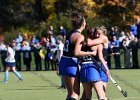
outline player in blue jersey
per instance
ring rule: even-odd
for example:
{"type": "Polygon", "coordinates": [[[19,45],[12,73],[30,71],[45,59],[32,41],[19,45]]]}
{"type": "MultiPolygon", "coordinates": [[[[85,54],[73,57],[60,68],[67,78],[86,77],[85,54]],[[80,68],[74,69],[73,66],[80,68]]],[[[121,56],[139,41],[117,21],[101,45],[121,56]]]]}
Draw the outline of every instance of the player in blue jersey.
{"type": "MultiPolygon", "coordinates": [[[[107,35],[106,37],[107,32],[106,28],[103,26],[99,26],[101,27],[97,27],[96,30],[95,35],[96,33],[95,37],[96,35],[96,39],[93,40],[89,39],[87,41],[87,45],[90,46],[101,44],[103,45],[103,55],[106,61],[106,65],[107,63],[108,49],[108,45],[109,41],[107,35]]],[[[103,82],[104,88],[105,92],[106,91],[106,87],[107,85],[108,79],[105,73],[103,72],[101,72],[101,75],[103,79],[104,84],[103,82]]],[[[102,67],[104,66],[102,65],[101,65],[102,67]]]]}
{"type": "MultiPolygon", "coordinates": [[[[91,100],[92,92],[92,87],[94,86],[95,89],[98,97],[99,99],[100,100],[107,100],[103,87],[102,77],[100,73],[101,72],[100,68],[97,67],[95,63],[94,61],[93,63],[91,56],[86,56],[84,57],[80,57],[80,63],[81,69],[80,74],[80,78],[84,88],[85,97],[84,97],[80,100],[91,100]]],[[[107,74],[109,75],[109,71],[106,65],[105,61],[103,57],[102,50],[102,44],[98,44],[100,45],[90,47],[86,46],[85,47],[83,46],[81,50],[88,51],[94,51],[96,56],[94,56],[94,59],[98,60],[96,61],[101,61],[102,63],[105,67],[103,67],[107,70],[107,74]],[[97,55],[96,53],[97,51],[97,55]]],[[[94,30],[93,28],[89,28],[87,32],[88,34],[88,38],[92,39],[91,40],[95,39],[96,35],[95,37],[96,34],[94,34],[94,30]]]]}
{"type": "Polygon", "coordinates": [[[67,90],[68,94],[67,96],[67,100],[78,100],[78,98],[80,91],[80,87],[79,72],[77,56],[79,56],[79,54],[83,54],[81,56],[93,55],[93,52],[84,52],[80,50],[81,46],[82,46],[81,41],[85,40],[84,39],[84,36],[80,33],[85,29],[86,23],[85,18],[78,13],[73,13],[72,16],[72,21],[71,19],[72,23],[73,29],[68,35],[66,38],[66,40],[64,46],[63,56],[62,57],[59,64],[59,74],[63,77],[67,90]]]}
{"type": "MultiPolygon", "coordinates": [[[[102,37],[106,38],[106,42],[102,43],[102,48],[103,56],[105,60],[106,66],[107,64],[107,57],[109,56],[108,51],[108,47],[109,41],[106,35],[107,33],[107,31],[105,27],[104,26],[100,26],[99,28],[98,26],[96,33],[95,31],[96,38],[98,38],[102,37]]],[[[107,77],[106,73],[105,73],[101,70],[100,74],[102,78],[104,89],[105,92],[106,90],[108,81],[108,77],[107,77]]],[[[103,67],[105,65],[101,64],[99,65],[103,67]]]]}

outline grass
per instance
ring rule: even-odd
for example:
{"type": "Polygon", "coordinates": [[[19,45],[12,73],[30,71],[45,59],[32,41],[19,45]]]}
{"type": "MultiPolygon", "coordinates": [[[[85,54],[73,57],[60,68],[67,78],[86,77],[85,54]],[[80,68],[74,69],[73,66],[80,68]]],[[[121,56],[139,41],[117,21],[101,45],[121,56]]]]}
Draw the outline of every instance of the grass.
{"type": "MultiPolygon", "coordinates": [[[[6,84],[0,83],[0,100],[65,100],[66,95],[67,93],[65,89],[57,89],[60,85],[60,80],[55,71],[35,71],[25,72],[26,71],[22,72],[21,73],[24,78],[24,81],[20,82],[18,82],[16,77],[15,77],[13,73],[10,72],[9,82],[6,84]]],[[[123,96],[115,86],[110,81],[108,85],[107,95],[110,99],[111,100],[140,100],[140,82],[139,78],[140,74],[140,70],[139,69],[135,70],[125,70],[121,69],[123,70],[111,70],[111,73],[113,73],[113,77],[121,87],[128,92],[128,97],[123,97],[123,96]]],[[[94,90],[93,91],[93,99],[91,100],[95,100],[96,98],[96,96],[94,90]]],[[[3,79],[3,73],[0,73],[1,78],[1,82],[3,79]]],[[[81,87],[81,92],[82,90],[82,85],[81,87]]]]}

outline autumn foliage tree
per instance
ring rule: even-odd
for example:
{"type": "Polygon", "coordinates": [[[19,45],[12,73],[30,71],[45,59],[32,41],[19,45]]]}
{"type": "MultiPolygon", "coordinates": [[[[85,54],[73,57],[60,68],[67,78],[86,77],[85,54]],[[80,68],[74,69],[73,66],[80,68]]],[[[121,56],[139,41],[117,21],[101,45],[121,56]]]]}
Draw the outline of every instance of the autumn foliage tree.
{"type": "Polygon", "coordinates": [[[52,24],[56,27],[57,27],[62,24],[66,26],[69,30],[70,26],[70,16],[72,12],[76,10],[82,14],[84,15],[87,20],[88,26],[92,25],[95,26],[101,24],[105,25],[105,26],[109,27],[112,25],[116,25],[120,27],[125,27],[132,24],[136,22],[136,20],[140,15],[140,1],[138,0],[1,0],[0,6],[0,10],[1,14],[0,19],[1,26],[6,27],[24,27],[29,27],[29,29],[36,30],[46,30],[45,28],[50,25],[52,24]],[[64,21],[64,20],[68,20],[69,21],[64,21]]]}

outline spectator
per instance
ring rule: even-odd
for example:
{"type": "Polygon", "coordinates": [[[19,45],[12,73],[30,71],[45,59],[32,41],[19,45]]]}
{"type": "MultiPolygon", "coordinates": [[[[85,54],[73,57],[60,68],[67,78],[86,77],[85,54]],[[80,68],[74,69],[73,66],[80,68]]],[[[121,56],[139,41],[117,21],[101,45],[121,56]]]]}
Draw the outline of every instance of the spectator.
{"type": "Polygon", "coordinates": [[[23,41],[23,45],[21,49],[23,53],[23,59],[24,63],[26,66],[26,70],[29,71],[31,70],[31,64],[30,64],[32,59],[31,56],[31,47],[30,47],[28,42],[27,41],[23,41]]]}
{"type": "Polygon", "coordinates": [[[33,38],[31,40],[31,44],[33,44],[39,42],[39,40],[35,37],[37,36],[33,36],[33,38]]]}
{"type": "Polygon", "coordinates": [[[134,41],[135,37],[131,31],[128,33],[128,37],[130,41],[134,41]]]}
{"type": "Polygon", "coordinates": [[[40,53],[39,55],[41,48],[41,44],[40,46],[39,42],[35,42],[35,44],[33,46],[34,55],[34,59],[36,67],[36,71],[38,71],[42,70],[42,66],[41,59],[40,53]]]}
{"type": "Polygon", "coordinates": [[[65,41],[66,38],[66,28],[65,30],[63,26],[60,26],[60,30],[59,34],[62,36],[65,41]]]}
{"type": "Polygon", "coordinates": [[[56,41],[52,34],[51,33],[49,37],[50,39],[49,43],[50,41],[49,46],[50,52],[48,53],[48,57],[49,57],[52,69],[52,70],[56,70],[56,65],[57,67],[56,62],[56,49],[57,51],[56,45],[56,41]]]}
{"type": "Polygon", "coordinates": [[[130,26],[130,30],[135,37],[137,37],[137,26],[138,25],[134,24],[130,26]]]}
{"type": "Polygon", "coordinates": [[[116,34],[114,34],[118,40],[119,36],[118,27],[116,26],[114,26],[114,33],[116,34]]]}
{"type": "Polygon", "coordinates": [[[44,63],[45,61],[45,70],[49,70],[50,68],[50,56],[49,58],[50,51],[50,47],[49,49],[50,43],[50,39],[49,35],[46,37],[45,46],[47,52],[45,56],[44,63]]]}
{"type": "Polygon", "coordinates": [[[126,36],[124,30],[123,32],[122,30],[121,35],[119,38],[120,45],[122,45],[122,43],[126,36]]]}
{"type": "Polygon", "coordinates": [[[15,40],[17,43],[21,43],[23,41],[23,37],[22,37],[20,32],[19,31],[18,36],[15,40]]]}
{"type": "Polygon", "coordinates": [[[136,36],[134,40],[130,42],[130,45],[132,49],[132,56],[133,64],[132,68],[139,68],[138,59],[138,47],[139,49],[138,44],[138,38],[137,40],[136,36]]]}
{"type": "Polygon", "coordinates": [[[116,30],[115,27],[111,27],[111,31],[109,32],[109,36],[108,37],[111,42],[113,40],[113,36],[117,36],[118,33],[116,32],[118,31],[116,27],[116,30]]]}
{"type": "Polygon", "coordinates": [[[140,18],[138,18],[137,23],[137,36],[139,43],[139,47],[140,45],[140,18]]]}
{"type": "Polygon", "coordinates": [[[54,36],[55,34],[55,32],[53,26],[51,24],[50,29],[51,32],[54,36]]]}
{"type": "Polygon", "coordinates": [[[114,54],[115,66],[116,69],[121,68],[120,61],[120,49],[119,40],[117,40],[115,34],[113,37],[113,41],[111,43],[111,47],[113,52],[112,53],[113,56],[114,54]]]}
{"type": "Polygon", "coordinates": [[[24,41],[28,41],[29,38],[27,33],[24,33],[23,39],[24,41]]]}
{"type": "Polygon", "coordinates": [[[124,59],[125,63],[124,67],[127,68],[131,68],[132,67],[131,64],[130,57],[131,59],[130,51],[131,53],[130,46],[130,41],[128,37],[126,37],[123,42],[122,46],[123,46],[125,52],[124,53],[124,59]]]}
{"type": "Polygon", "coordinates": [[[40,45],[45,47],[46,45],[47,39],[46,38],[48,37],[42,37],[40,43],[40,45]]]}
{"type": "Polygon", "coordinates": [[[108,52],[107,63],[110,70],[111,67],[111,61],[112,53],[111,42],[109,42],[108,47],[108,52]]]}
{"type": "Polygon", "coordinates": [[[7,56],[7,48],[5,44],[4,44],[2,40],[0,43],[0,48],[1,58],[2,64],[4,68],[4,72],[6,69],[6,64],[5,60],[7,56]]]}
{"type": "Polygon", "coordinates": [[[19,42],[13,41],[13,47],[14,45],[13,49],[15,50],[15,56],[16,64],[16,68],[19,70],[17,71],[21,71],[21,52],[20,54],[21,50],[21,43],[19,42]]]}
{"type": "MultiPolygon", "coordinates": [[[[56,40],[57,40],[58,45],[57,46],[57,54],[58,64],[63,54],[63,49],[64,45],[62,41],[63,41],[63,37],[61,36],[57,36],[56,40]]],[[[61,77],[59,74],[58,69],[57,67],[57,76],[58,74],[60,77],[61,79],[61,86],[58,88],[65,88],[65,86],[62,76],[61,77]]]]}

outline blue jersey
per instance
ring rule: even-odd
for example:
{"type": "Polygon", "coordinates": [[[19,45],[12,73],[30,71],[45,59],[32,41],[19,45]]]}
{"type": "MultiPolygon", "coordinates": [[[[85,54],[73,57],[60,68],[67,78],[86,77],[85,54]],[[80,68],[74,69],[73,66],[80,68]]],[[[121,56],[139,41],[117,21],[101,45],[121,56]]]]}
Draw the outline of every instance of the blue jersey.
{"type": "Polygon", "coordinates": [[[106,62],[109,55],[108,52],[108,48],[104,48],[103,46],[103,51],[102,49],[104,59],[105,59],[106,62]]]}
{"type": "Polygon", "coordinates": [[[119,41],[117,40],[110,43],[114,46],[116,46],[112,48],[113,53],[117,53],[120,52],[119,43],[119,41]]]}
{"type": "Polygon", "coordinates": [[[63,55],[66,56],[70,57],[74,57],[74,54],[75,44],[70,41],[70,39],[71,35],[75,33],[76,32],[81,33],[79,31],[73,30],[75,31],[71,31],[70,33],[66,38],[65,45],[64,43],[63,55]]]}
{"type": "MultiPolygon", "coordinates": [[[[79,62],[79,63],[84,62],[92,61],[91,56],[83,56],[78,58],[79,62]]],[[[91,48],[92,47],[86,46],[82,46],[81,50],[86,52],[91,51],[92,51],[91,48]]]]}

